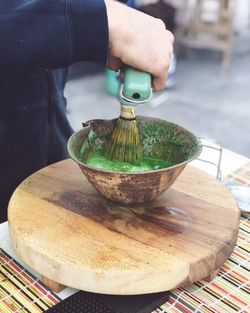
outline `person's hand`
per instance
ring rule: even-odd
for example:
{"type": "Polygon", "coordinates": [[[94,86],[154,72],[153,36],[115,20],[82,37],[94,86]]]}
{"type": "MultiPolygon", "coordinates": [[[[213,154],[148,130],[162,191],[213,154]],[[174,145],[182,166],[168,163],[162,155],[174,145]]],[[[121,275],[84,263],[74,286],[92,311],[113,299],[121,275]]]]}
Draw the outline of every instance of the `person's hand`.
{"type": "Polygon", "coordinates": [[[109,29],[109,56],[108,67],[114,70],[121,68],[122,64],[126,64],[143,71],[149,72],[153,77],[153,86],[154,90],[160,90],[166,87],[167,74],[173,49],[173,44],[174,38],[171,32],[165,29],[165,24],[160,20],[123,5],[112,0],[105,0],[107,10],[109,29]]]}

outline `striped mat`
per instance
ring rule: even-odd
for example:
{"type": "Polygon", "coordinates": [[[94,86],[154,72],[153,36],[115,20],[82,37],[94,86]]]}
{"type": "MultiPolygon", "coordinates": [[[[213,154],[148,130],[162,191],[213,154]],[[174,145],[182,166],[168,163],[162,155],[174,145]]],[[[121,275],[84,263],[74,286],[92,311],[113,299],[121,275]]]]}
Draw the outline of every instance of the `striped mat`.
{"type": "Polygon", "coordinates": [[[12,312],[21,313],[38,313],[43,312],[54,305],[54,304],[58,303],[61,299],[51,292],[36,278],[24,268],[5,252],[0,248],[0,313],[14,313],[12,312]]]}
{"type": "Polygon", "coordinates": [[[238,169],[237,170],[226,177],[226,181],[231,182],[238,183],[236,184],[241,184],[245,185],[250,186],[250,162],[248,163],[247,163],[243,166],[238,169]]]}
{"type": "MultiPolygon", "coordinates": [[[[168,302],[158,309],[153,312],[156,313],[209,313],[233,313],[237,312],[242,313],[250,313],[250,218],[241,217],[240,227],[238,239],[235,249],[230,257],[220,269],[219,273],[212,282],[203,281],[199,281],[185,288],[179,288],[170,292],[170,296],[168,302]]],[[[250,163],[248,163],[237,170],[226,178],[226,182],[248,185],[250,186],[250,163]]]]}

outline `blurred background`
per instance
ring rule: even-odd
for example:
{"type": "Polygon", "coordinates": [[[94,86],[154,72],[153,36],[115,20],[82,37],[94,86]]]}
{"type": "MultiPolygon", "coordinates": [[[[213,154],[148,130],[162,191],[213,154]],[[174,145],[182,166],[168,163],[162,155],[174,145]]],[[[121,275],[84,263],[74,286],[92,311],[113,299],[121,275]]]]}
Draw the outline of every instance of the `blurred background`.
{"type": "MultiPolygon", "coordinates": [[[[162,118],[176,123],[193,132],[198,136],[216,141],[224,147],[244,155],[250,158],[250,0],[136,0],[129,2],[130,6],[162,19],[166,25],[175,35],[175,43],[174,56],[170,69],[169,78],[166,84],[168,88],[164,92],[155,93],[151,101],[138,109],[138,114],[162,118]]],[[[68,100],[68,116],[74,130],[81,129],[81,122],[96,118],[111,118],[118,117],[120,112],[120,106],[116,97],[118,82],[116,73],[108,71],[101,65],[88,63],[78,63],[70,68],[69,76],[65,91],[65,95],[68,100]]]]}

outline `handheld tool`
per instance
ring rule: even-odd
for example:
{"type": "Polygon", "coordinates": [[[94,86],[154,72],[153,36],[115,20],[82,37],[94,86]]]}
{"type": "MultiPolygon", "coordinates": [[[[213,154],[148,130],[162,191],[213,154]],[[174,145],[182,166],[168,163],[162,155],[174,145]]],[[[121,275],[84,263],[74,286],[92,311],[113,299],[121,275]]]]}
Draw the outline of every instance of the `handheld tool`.
{"type": "Polygon", "coordinates": [[[113,132],[107,150],[107,156],[112,160],[117,160],[133,164],[138,165],[142,155],[142,152],[139,134],[136,122],[135,109],[140,105],[150,100],[152,94],[151,79],[151,74],[137,70],[130,67],[125,67],[123,75],[123,79],[120,87],[119,98],[121,105],[121,113],[113,132]]]}

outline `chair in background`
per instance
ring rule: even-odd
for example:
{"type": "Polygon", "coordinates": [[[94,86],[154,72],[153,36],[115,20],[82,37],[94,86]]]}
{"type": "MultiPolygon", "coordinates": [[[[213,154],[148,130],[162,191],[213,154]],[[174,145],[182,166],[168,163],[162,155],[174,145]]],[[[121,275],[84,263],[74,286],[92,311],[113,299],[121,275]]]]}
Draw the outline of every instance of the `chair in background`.
{"type": "Polygon", "coordinates": [[[176,34],[176,41],[179,42],[182,47],[187,48],[206,49],[220,51],[222,55],[222,72],[224,73],[228,72],[231,58],[233,33],[233,21],[235,9],[233,1],[227,0],[184,0],[179,12],[178,27],[176,34]]]}

